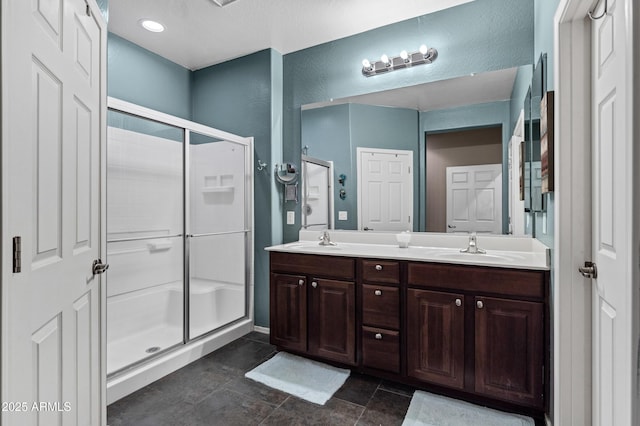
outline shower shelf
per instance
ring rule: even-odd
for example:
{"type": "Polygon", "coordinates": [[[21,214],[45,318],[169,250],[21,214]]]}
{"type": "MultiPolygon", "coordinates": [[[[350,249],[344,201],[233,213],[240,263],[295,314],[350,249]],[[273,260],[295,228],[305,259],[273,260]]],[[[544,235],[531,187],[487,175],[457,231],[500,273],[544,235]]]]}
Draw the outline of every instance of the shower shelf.
{"type": "Polygon", "coordinates": [[[201,191],[204,193],[229,193],[234,191],[234,187],[232,186],[218,186],[214,187],[203,187],[201,191]]]}

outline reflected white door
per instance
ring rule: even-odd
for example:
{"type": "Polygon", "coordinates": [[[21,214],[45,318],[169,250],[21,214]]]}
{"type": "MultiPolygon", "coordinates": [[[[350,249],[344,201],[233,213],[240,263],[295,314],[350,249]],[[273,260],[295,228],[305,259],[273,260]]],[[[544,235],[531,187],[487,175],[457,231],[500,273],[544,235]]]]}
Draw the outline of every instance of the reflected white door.
{"type": "Polygon", "coordinates": [[[2,9],[2,235],[2,402],[22,404],[2,411],[2,425],[97,425],[104,421],[101,334],[101,277],[92,275],[92,262],[101,255],[101,141],[104,137],[106,103],[104,79],[105,64],[106,26],[94,0],[89,14],[84,0],[46,1],[2,0],[2,9]],[[12,239],[15,235],[22,237],[21,272],[12,274],[12,239]]]}
{"type": "Polygon", "coordinates": [[[413,151],[364,148],[357,148],[358,230],[399,231],[413,230],[412,220],[413,212],[413,176],[412,172],[413,156],[413,151]]]}
{"type": "Polygon", "coordinates": [[[315,159],[303,156],[302,163],[302,215],[303,219],[302,228],[310,230],[314,230],[333,229],[333,163],[315,159]]]}
{"type": "Polygon", "coordinates": [[[502,164],[497,164],[486,165],[446,167],[446,204],[447,232],[477,232],[502,234],[502,164]]]}
{"type": "Polygon", "coordinates": [[[594,279],[593,302],[593,424],[598,426],[619,425],[631,425],[632,377],[635,373],[636,361],[632,359],[632,316],[631,234],[632,224],[632,156],[630,152],[631,124],[627,111],[631,111],[629,93],[632,89],[627,83],[631,77],[627,60],[631,59],[626,53],[628,36],[625,15],[625,6],[630,10],[631,1],[608,0],[609,14],[603,18],[592,23],[592,115],[593,121],[592,138],[593,177],[592,200],[593,204],[592,255],[598,269],[598,278],[594,279]]]}

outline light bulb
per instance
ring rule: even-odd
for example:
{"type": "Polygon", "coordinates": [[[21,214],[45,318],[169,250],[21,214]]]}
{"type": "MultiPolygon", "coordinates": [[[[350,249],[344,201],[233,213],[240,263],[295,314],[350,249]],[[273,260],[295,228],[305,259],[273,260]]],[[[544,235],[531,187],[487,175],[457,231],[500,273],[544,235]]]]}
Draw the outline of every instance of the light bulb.
{"type": "Polygon", "coordinates": [[[424,44],[422,44],[419,49],[419,50],[422,55],[426,55],[428,51],[428,49],[426,45],[424,44]]]}
{"type": "Polygon", "coordinates": [[[408,57],[408,54],[406,50],[402,50],[404,51],[401,51],[400,56],[404,61],[407,61],[408,57]]]}
{"type": "Polygon", "coordinates": [[[385,64],[389,64],[389,59],[387,55],[385,54],[384,53],[381,57],[381,61],[385,64]]]}
{"type": "Polygon", "coordinates": [[[164,31],[165,27],[160,23],[152,20],[146,19],[144,19],[139,21],[140,25],[145,29],[152,32],[160,32],[164,31]]]}
{"type": "Polygon", "coordinates": [[[363,67],[367,69],[371,67],[371,64],[369,60],[367,59],[363,59],[362,63],[363,67]]]}

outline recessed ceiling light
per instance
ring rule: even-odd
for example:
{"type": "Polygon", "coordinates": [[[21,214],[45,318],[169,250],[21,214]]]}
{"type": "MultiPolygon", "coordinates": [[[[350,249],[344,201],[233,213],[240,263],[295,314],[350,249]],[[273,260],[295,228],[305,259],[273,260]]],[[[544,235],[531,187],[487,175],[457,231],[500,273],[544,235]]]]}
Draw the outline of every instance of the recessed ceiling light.
{"type": "Polygon", "coordinates": [[[221,7],[225,6],[226,5],[235,1],[237,0],[212,0],[214,3],[221,7]]]}
{"type": "Polygon", "coordinates": [[[145,29],[152,32],[161,32],[165,30],[165,26],[160,23],[159,22],[147,19],[143,19],[139,21],[140,25],[145,29]]]}

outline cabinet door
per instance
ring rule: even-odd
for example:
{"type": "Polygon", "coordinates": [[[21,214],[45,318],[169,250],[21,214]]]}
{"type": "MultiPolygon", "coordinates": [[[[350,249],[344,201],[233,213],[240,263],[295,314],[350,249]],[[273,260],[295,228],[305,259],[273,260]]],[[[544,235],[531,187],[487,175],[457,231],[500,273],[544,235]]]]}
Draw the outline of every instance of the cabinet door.
{"type": "Polygon", "coordinates": [[[270,322],[271,344],[297,351],[306,352],[307,348],[307,285],[305,276],[272,273],[270,284],[271,295],[270,300],[270,322]]]}
{"type": "Polygon", "coordinates": [[[423,290],[407,289],[407,357],[408,375],[413,378],[445,386],[462,389],[464,385],[464,296],[460,294],[438,292],[423,290]]]}
{"type": "Polygon", "coordinates": [[[543,303],[519,301],[485,297],[476,297],[475,322],[475,343],[476,349],[475,372],[475,389],[477,393],[539,408],[543,408],[543,303]]]}
{"type": "Polygon", "coordinates": [[[323,358],[350,364],[355,364],[355,283],[351,282],[320,279],[313,278],[309,291],[309,353],[323,358]]]}

